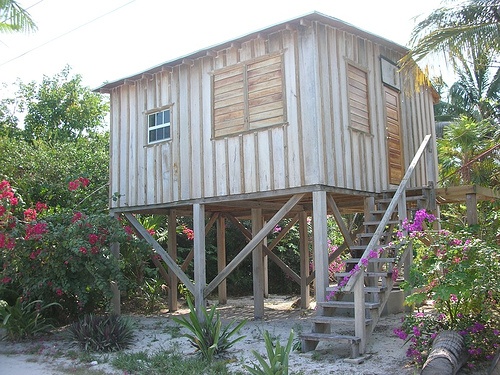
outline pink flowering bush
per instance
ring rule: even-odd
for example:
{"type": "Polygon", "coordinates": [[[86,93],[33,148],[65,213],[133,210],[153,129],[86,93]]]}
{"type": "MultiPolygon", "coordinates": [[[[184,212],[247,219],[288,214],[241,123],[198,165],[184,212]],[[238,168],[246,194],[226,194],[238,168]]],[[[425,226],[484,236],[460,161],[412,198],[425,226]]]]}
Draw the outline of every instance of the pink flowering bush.
{"type": "MultiPolygon", "coordinates": [[[[0,290],[9,290],[22,297],[23,301],[41,300],[46,303],[56,302],[63,307],[61,319],[70,316],[75,316],[92,311],[97,308],[106,308],[111,296],[110,281],[117,281],[122,287],[126,286],[120,262],[111,254],[110,246],[114,241],[122,244],[139,243],[136,239],[125,231],[121,223],[107,214],[97,214],[87,215],[81,211],[70,212],[48,213],[48,207],[42,203],[38,203],[33,207],[22,209],[19,204],[20,200],[16,195],[14,190],[7,181],[1,181],[0,186],[0,259],[2,266],[0,270],[0,290]]],[[[81,188],[86,186],[87,182],[78,180],[81,188]]]]}
{"type": "Polygon", "coordinates": [[[424,229],[429,219],[421,211],[419,215],[420,225],[416,221],[405,224],[414,249],[415,257],[414,265],[410,271],[410,279],[403,287],[410,293],[405,302],[417,309],[430,302],[433,308],[431,314],[419,312],[406,317],[401,328],[396,331],[397,335],[409,341],[410,345],[407,354],[417,363],[422,364],[428,354],[434,337],[441,329],[454,330],[463,335],[470,355],[469,366],[486,359],[491,359],[499,344],[500,311],[498,303],[500,296],[500,249],[494,244],[487,243],[466,232],[452,233],[445,230],[435,231],[424,229]]]}

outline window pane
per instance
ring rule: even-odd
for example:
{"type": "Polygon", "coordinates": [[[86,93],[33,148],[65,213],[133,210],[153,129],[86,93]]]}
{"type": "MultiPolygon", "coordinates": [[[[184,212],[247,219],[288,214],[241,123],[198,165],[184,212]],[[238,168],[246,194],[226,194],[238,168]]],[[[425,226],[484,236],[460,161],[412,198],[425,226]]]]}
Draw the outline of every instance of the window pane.
{"type": "Polygon", "coordinates": [[[156,125],[160,125],[163,124],[163,112],[160,112],[156,114],[156,125]]]}
{"type": "Polygon", "coordinates": [[[165,139],[170,139],[170,126],[168,126],[164,128],[164,131],[165,139]]]}
{"type": "Polygon", "coordinates": [[[152,115],[148,115],[148,123],[149,127],[151,127],[155,126],[155,116],[154,114],[152,115]]]}
{"type": "Polygon", "coordinates": [[[169,124],[170,122],[170,110],[165,110],[164,113],[164,122],[165,124],[169,124]]]}
{"type": "Polygon", "coordinates": [[[156,132],[155,130],[151,130],[150,132],[149,130],[149,142],[153,142],[156,141],[156,132]]]}

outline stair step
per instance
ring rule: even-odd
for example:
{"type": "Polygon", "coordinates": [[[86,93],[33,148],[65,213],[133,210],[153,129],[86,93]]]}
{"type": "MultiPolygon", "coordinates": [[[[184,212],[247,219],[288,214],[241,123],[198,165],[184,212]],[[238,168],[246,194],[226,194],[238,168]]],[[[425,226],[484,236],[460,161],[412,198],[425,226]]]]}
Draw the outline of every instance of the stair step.
{"type": "MultiPolygon", "coordinates": [[[[392,272],[366,272],[363,274],[367,277],[392,277],[392,272]]],[[[346,272],[342,272],[338,273],[333,274],[337,277],[343,277],[350,276],[350,273],[346,272]]]]}
{"type": "MultiPolygon", "coordinates": [[[[326,316],[316,316],[311,319],[312,324],[313,323],[330,324],[336,324],[340,323],[343,324],[345,323],[352,324],[356,321],[354,317],[344,317],[336,316],[332,317],[326,316]]],[[[373,319],[367,318],[365,320],[365,324],[368,325],[373,321],[373,319]]]]}
{"type": "MultiPolygon", "coordinates": [[[[363,290],[367,293],[378,293],[385,292],[387,289],[387,287],[383,286],[369,287],[365,286],[363,290]]],[[[328,292],[338,291],[338,287],[327,287],[325,290],[328,292]]]]}
{"type": "MultiPolygon", "coordinates": [[[[395,258],[371,258],[370,257],[369,262],[374,263],[393,263],[395,262],[395,258]]],[[[343,262],[351,264],[356,264],[361,260],[358,258],[351,258],[343,260],[343,262]]]]}
{"type": "MultiPolygon", "coordinates": [[[[318,302],[317,304],[322,307],[333,308],[354,308],[355,304],[354,302],[344,301],[327,301],[325,302],[318,302]]],[[[381,303],[377,302],[366,302],[365,300],[365,308],[370,309],[375,309],[379,307],[381,303]]]]}
{"type": "MultiPolygon", "coordinates": [[[[367,221],[363,222],[363,225],[366,226],[372,226],[379,225],[380,223],[380,221],[372,220],[374,221],[367,221]]],[[[399,220],[388,220],[387,225],[397,225],[399,224],[399,220]]]]}
{"type": "MultiPolygon", "coordinates": [[[[422,195],[413,195],[411,196],[407,196],[406,199],[407,202],[414,201],[422,200],[426,200],[426,197],[422,195]]],[[[376,203],[390,203],[392,200],[392,198],[379,198],[381,199],[376,199],[376,203]]]]}
{"type": "Polygon", "coordinates": [[[304,333],[300,335],[301,339],[316,341],[329,341],[346,340],[350,342],[359,343],[361,340],[361,338],[356,336],[344,335],[335,334],[327,333],[304,333]]]}
{"type": "Polygon", "coordinates": [[[359,346],[361,342],[361,338],[356,336],[334,334],[328,333],[310,333],[306,334],[302,334],[300,335],[302,346],[302,351],[307,352],[315,349],[316,345],[321,341],[337,341],[344,340],[349,342],[351,346],[351,358],[355,359],[360,357],[359,346]]]}

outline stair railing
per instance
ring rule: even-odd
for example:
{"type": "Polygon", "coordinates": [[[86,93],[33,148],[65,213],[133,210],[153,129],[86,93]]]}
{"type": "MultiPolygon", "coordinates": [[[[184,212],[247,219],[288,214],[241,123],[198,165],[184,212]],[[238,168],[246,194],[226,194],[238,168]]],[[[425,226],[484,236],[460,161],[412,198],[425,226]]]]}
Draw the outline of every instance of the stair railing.
{"type": "MultiPolygon", "coordinates": [[[[363,270],[362,259],[368,259],[370,252],[376,248],[383,233],[385,228],[397,206],[401,205],[398,210],[400,214],[406,211],[406,187],[417,165],[427,148],[428,153],[426,169],[429,179],[428,184],[433,187],[435,180],[435,163],[430,144],[431,134],[425,136],[394,195],[373,236],[358,263],[359,270],[363,270]]],[[[353,274],[343,289],[346,291],[353,291],[355,303],[355,335],[362,338],[361,347],[361,352],[364,352],[364,347],[366,343],[365,308],[365,298],[363,289],[364,283],[364,270],[353,274]]]]}

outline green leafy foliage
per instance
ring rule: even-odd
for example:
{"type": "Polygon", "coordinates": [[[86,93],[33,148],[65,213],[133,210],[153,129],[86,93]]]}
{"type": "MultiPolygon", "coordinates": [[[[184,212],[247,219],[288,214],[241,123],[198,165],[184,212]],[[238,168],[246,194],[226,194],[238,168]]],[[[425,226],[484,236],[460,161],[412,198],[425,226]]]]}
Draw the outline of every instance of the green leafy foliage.
{"type": "Polygon", "coordinates": [[[117,315],[99,316],[92,314],[86,314],[82,319],[70,325],[69,332],[72,342],[86,351],[101,352],[113,352],[128,348],[133,342],[134,336],[132,324],[127,318],[117,315]]]}
{"type": "Polygon", "coordinates": [[[288,371],[289,367],[288,363],[289,359],[289,355],[292,349],[294,336],[294,331],[291,330],[286,346],[282,346],[278,340],[274,345],[268,331],[264,331],[264,338],[267,355],[267,362],[264,356],[252,349],[253,354],[259,363],[253,363],[253,368],[247,365],[243,366],[253,375],[288,375],[288,371]]]}
{"type": "Polygon", "coordinates": [[[43,315],[44,311],[53,307],[61,307],[56,303],[45,304],[40,300],[36,300],[29,302],[24,302],[20,296],[16,301],[14,305],[10,306],[4,301],[0,301],[0,326],[6,330],[5,336],[0,339],[19,340],[28,338],[49,332],[54,327],[50,319],[43,315]]]}
{"type": "Polygon", "coordinates": [[[223,328],[219,313],[214,304],[208,312],[206,308],[202,308],[203,319],[199,318],[196,310],[190,298],[186,299],[190,310],[188,317],[178,318],[174,317],[173,320],[191,332],[183,335],[189,339],[191,344],[199,351],[204,359],[211,361],[215,355],[225,352],[229,349],[236,343],[246,336],[239,336],[232,339],[246,323],[246,319],[237,324],[233,321],[223,328]]]}
{"type": "Polygon", "coordinates": [[[478,362],[492,358],[496,347],[500,346],[500,309],[497,302],[500,297],[500,248],[495,244],[486,242],[465,231],[454,233],[446,230],[434,231],[420,227],[409,233],[409,240],[412,244],[416,257],[410,273],[411,277],[403,286],[410,294],[406,299],[406,303],[418,309],[427,301],[432,301],[433,309],[432,313],[416,312],[405,317],[402,327],[394,332],[401,338],[407,340],[410,344],[407,355],[418,364],[423,364],[429,352],[434,338],[440,330],[456,330],[463,336],[470,355],[469,367],[478,362]]]}

